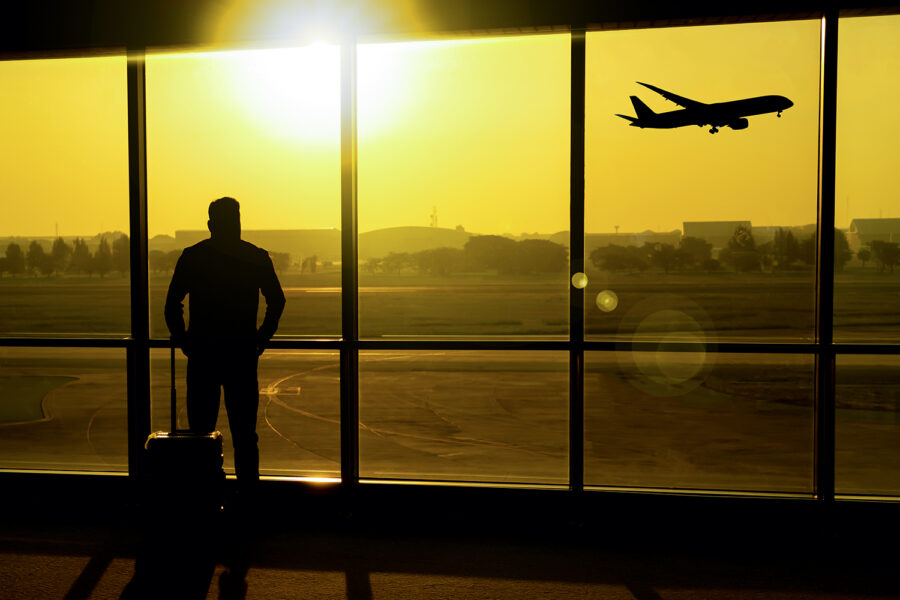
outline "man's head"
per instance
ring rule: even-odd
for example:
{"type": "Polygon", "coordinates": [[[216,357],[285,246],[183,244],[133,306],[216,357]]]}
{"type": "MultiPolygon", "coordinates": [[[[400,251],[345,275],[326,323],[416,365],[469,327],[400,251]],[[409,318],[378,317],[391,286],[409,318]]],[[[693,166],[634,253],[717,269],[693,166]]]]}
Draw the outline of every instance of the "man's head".
{"type": "Polygon", "coordinates": [[[222,197],[210,203],[208,211],[209,216],[208,227],[213,238],[224,239],[240,239],[241,232],[239,203],[234,198],[228,197],[222,197]]]}

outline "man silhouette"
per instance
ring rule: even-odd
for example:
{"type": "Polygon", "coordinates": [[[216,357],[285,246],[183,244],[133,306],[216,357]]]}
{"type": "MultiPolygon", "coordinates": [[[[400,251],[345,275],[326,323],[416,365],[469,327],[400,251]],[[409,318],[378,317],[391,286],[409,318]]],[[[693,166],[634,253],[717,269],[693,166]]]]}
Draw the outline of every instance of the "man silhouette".
{"type": "Polygon", "coordinates": [[[222,388],[233,443],[235,470],[239,486],[245,493],[254,488],[259,478],[259,455],[256,428],[259,399],[257,374],[258,358],[275,332],[285,304],[285,297],[267,252],[241,239],[239,203],[233,198],[223,197],[212,202],[208,209],[210,238],[184,249],[176,265],[168,291],[165,307],[165,319],[175,345],[180,346],[187,357],[187,407],[189,426],[192,431],[209,432],[215,430],[222,388]],[[261,326],[257,329],[257,315],[260,290],[266,300],[266,313],[261,326]],[[189,294],[189,328],[185,328],[183,300],[189,294]]]}

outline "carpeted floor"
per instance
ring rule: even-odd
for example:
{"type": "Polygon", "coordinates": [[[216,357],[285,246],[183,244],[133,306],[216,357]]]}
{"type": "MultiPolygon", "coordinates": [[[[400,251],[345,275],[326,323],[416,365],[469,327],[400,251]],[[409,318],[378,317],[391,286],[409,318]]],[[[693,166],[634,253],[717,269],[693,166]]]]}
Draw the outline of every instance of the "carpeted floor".
{"type": "MultiPolygon", "coordinates": [[[[660,599],[801,599],[900,598],[896,577],[896,551],[891,547],[880,553],[871,548],[819,548],[801,545],[794,549],[781,543],[767,551],[739,548],[739,543],[714,549],[667,539],[661,548],[658,540],[605,540],[594,532],[569,532],[532,539],[528,535],[465,530],[418,533],[408,528],[399,534],[384,527],[346,523],[258,527],[254,524],[243,530],[227,520],[217,524],[216,531],[199,541],[185,534],[158,529],[142,534],[117,517],[79,522],[72,519],[37,519],[33,517],[0,523],[0,600],[133,598],[362,599],[476,599],[579,598],[651,600],[660,599]]],[[[264,524],[265,511],[253,518],[264,524]]]]}

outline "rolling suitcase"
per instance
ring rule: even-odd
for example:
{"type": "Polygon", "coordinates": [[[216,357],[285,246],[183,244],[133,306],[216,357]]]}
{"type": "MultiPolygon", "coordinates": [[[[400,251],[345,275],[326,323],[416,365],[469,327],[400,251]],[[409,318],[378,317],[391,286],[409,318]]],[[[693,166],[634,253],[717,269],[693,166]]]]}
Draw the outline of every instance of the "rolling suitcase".
{"type": "Polygon", "coordinates": [[[223,468],[223,440],[220,431],[201,433],[177,429],[175,373],[175,343],[171,347],[170,367],[171,375],[171,430],[167,432],[160,431],[150,434],[145,444],[147,484],[145,499],[152,513],[169,523],[202,521],[214,518],[222,508],[225,474],[223,468]]]}

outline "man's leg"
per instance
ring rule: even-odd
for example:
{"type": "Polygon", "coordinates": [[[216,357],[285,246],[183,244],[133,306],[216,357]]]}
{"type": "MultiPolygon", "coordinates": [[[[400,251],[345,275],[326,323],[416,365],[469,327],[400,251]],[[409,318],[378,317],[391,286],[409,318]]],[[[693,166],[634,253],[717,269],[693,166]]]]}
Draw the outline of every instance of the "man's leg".
{"type": "Polygon", "coordinates": [[[221,383],[217,375],[217,367],[215,358],[208,355],[195,356],[188,358],[187,371],[187,409],[189,426],[192,431],[206,433],[211,432],[215,430],[219,408],[221,391],[221,383]]]}
{"type": "Polygon", "coordinates": [[[256,431],[259,394],[257,371],[258,359],[255,349],[249,352],[243,352],[233,360],[224,382],[225,404],[228,416],[234,450],[235,471],[239,484],[243,487],[253,487],[259,478],[259,461],[258,438],[256,431]]]}

